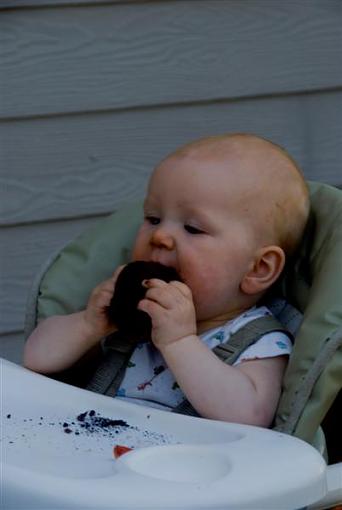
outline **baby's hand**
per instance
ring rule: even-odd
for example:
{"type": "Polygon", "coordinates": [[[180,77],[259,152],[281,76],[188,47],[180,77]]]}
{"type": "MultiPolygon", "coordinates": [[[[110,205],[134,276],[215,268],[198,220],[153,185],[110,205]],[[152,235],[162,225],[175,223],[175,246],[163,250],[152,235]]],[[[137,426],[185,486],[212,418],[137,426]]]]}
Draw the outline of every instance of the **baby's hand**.
{"type": "Polygon", "coordinates": [[[160,348],[177,341],[185,337],[196,334],[196,321],[195,310],[191,291],[187,285],[178,281],[172,281],[168,283],[158,279],[145,280],[144,285],[147,289],[145,296],[139,303],[138,308],[148,313],[152,321],[152,340],[156,347],[160,348]]]}
{"type": "Polygon", "coordinates": [[[101,338],[108,335],[117,329],[116,326],[109,321],[107,315],[107,308],[111,300],[115,288],[115,284],[119,274],[124,266],[119,266],[113,274],[112,277],[96,286],[91,294],[84,314],[84,318],[89,332],[101,338]]]}

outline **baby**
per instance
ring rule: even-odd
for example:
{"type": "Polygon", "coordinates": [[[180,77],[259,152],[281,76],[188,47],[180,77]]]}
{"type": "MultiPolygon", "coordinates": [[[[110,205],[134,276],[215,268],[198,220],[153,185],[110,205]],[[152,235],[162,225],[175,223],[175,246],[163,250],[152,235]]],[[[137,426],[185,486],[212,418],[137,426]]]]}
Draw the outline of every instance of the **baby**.
{"type": "MultiPolygon", "coordinates": [[[[231,334],[253,319],[270,314],[266,306],[258,306],[258,302],[283,271],[286,258],[294,253],[301,239],[309,213],[308,189],[298,167],[289,155],[278,146],[257,136],[245,134],[230,134],[201,139],[183,146],[160,163],[151,176],[144,205],[144,220],[137,234],[131,260],[159,262],[176,270],[182,281],[165,282],[155,278],[144,281],[147,292],[137,307],[148,314],[152,321],[152,342],[140,342],[134,350],[117,394],[118,398],[166,409],[173,409],[186,397],[201,417],[270,427],[274,416],[281,390],[281,383],[291,346],[288,336],[280,332],[267,333],[243,352],[233,366],[223,363],[211,350],[222,342],[227,342],[231,334]]],[[[100,284],[93,290],[85,310],[69,315],[51,317],[41,322],[25,344],[24,364],[33,370],[46,373],[59,371],[71,366],[117,328],[108,321],[106,311],[122,267],[118,267],[110,279],[100,284]]]]}

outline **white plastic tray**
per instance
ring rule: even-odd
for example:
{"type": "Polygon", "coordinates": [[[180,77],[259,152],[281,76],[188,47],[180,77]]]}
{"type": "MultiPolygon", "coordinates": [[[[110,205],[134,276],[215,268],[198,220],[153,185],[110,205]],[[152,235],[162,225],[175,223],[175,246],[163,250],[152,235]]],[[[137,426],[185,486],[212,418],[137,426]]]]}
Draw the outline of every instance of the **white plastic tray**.
{"type": "Polygon", "coordinates": [[[264,429],[183,416],[123,402],[73,387],[34,373],[7,361],[1,359],[2,405],[2,505],[2,509],[97,509],[191,509],[299,509],[323,498],[326,493],[326,464],[317,451],[299,439],[264,429]],[[115,444],[133,447],[132,451],[115,460],[112,451],[115,444]]]}

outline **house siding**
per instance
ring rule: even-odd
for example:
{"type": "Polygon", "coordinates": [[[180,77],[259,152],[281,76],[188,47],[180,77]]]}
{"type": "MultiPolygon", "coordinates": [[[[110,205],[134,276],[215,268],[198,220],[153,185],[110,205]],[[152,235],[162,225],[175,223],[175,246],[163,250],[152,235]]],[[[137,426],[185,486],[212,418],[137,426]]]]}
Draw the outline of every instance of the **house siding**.
{"type": "Polygon", "coordinates": [[[124,202],[143,195],[147,179],[158,160],[184,142],[206,135],[232,131],[254,132],[282,145],[295,157],[307,178],[342,185],[342,3],[338,0],[300,0],[285,2],[274,0],[95,1],[3,0],[0,4],[0,143],[1,199],[0,232],[1,259],[0,290],[0,355],[18,362],[21,358],[25,304],[32,279],[49,254],[124,202]]]}

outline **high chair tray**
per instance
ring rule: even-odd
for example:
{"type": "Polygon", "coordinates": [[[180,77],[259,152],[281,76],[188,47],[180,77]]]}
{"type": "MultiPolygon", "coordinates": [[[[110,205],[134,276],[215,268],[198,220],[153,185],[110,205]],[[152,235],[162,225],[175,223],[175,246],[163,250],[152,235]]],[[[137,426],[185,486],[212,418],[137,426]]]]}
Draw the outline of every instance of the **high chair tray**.
{"type": "Polygon", "coordinates": [[[326,464],[316,450],[302,441],[280,433],[259,428],[184,416],[132,404],[73,387],[34,373],[10,362],[1,359],[2,401],[2,509],[121,509],[262,509],[298,509],[323,498],[326,491],[326,464]],[[134,449],[115,460],[113,456],[114,445],[123,445],[134,449]]]}

